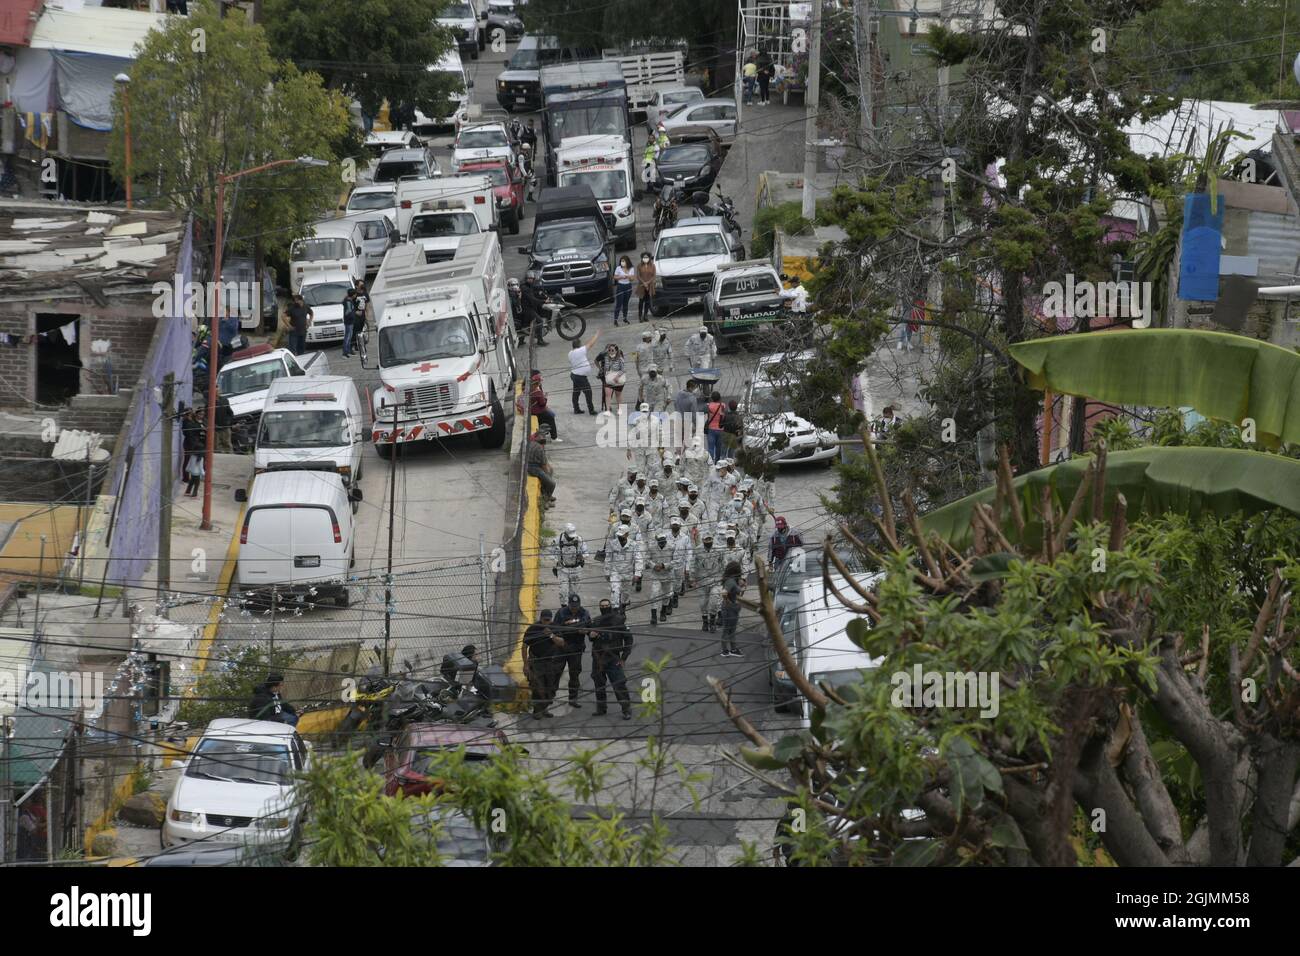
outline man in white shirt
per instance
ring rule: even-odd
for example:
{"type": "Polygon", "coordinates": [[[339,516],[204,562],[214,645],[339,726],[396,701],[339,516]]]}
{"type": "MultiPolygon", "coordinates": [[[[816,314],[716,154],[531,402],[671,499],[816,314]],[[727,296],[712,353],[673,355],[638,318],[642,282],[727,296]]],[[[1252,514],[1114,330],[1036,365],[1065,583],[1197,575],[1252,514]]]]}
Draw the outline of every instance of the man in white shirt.
{"type": "Polygon", "coordinates": [[[781,290],[781,298],[789,304],[790,311],[799,314],[806,314],[808,298],[806,289],[802,285],[798,275],[791,277],[792,287],[781,290]]]}
{"type": "Polygon", "coordinates": [[[585,395],[588,414],[596,415],[589,378],[593,371],[588,352],[597,340],[600,334],[598,329],[588,341],[577,346],[567,354],[571,369],[573,413],[578,414],[583,413],[579,406],[579,394],[585,395]]]}

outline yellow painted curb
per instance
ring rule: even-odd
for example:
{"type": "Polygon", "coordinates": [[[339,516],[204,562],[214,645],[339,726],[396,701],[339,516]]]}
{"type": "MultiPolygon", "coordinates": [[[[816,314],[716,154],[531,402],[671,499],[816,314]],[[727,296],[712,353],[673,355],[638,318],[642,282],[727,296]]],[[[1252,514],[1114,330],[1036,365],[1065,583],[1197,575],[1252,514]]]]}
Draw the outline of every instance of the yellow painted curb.
{"type": "Polygon", "coordinates": [[[120,808],[134,792],[135,780],[141,768],[137,767],[124,777],[115,787],[108,807],[88,826],[83,839],[83,852],[86,859],[92,859],[91,850],[97,837],[104,833],[113,832],[116,828],[111,825],[113,819],[120,808]]]}
{"type": "MultiPolygon", "coordinates": [[[[529,698],[529,686],[523,662],[523,635],[529,625],[537,618],[539,599],[539,576],[541,533],[540,482],[535,476],[526,479],[527,506],[523,517],[520,546],[522,571],[518,600],[520,616],[516,643],[503,669],[519,689],[513,702],[516,709],[525,709],[529,698]]],[[[535,416],[530,416],[529,436],[538,428],[535,416]]]]}

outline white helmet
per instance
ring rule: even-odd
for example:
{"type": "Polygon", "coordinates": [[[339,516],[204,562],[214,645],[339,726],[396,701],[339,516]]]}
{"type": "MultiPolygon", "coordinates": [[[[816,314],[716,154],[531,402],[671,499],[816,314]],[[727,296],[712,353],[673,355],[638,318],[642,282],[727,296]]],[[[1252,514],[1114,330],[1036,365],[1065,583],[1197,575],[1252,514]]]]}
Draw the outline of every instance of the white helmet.
{"type": "Polygon", "coordinates": [[[574,538],[576,535],[576,526],[571,522],[565,524],[563,532],[566,537],[570,539],[574,538]]]}
{"type": "Polygon", "coordinates": [[[643,413],[647,413],[651,411],[649,403],[643,402],[638,406],[638,410],[643,413]]]}
{"type": "Polygon", "coordinates": [[[630,526],[626,524],[620,524],[616,531],[617,536],[622,537],[627,537],[631,532],[630,526]]]}

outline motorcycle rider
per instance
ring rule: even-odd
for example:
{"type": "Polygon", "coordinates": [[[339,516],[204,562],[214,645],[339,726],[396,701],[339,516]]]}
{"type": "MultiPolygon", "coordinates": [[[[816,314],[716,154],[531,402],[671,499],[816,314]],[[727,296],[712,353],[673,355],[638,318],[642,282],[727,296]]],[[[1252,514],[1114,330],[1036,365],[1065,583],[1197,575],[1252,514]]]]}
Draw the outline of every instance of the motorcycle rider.
{"type": "Polygon", "coordinates": [[[548,329],[550,312],[545,307],[548,296],[539,288],[536,276],[526,275],[521,291],[521,304],[523,309],[525,326],[533,329],[538,346],[545,346],[544,334],[548,329]]]}
{"type": "Polygon", "coordinates": [[[562,666],[560,660],[565,648],[565,641],[555,630],[552,625],[553,612],[548,608],[541,611],[538,621],[527,628],[523,636],[525,674],[528,678],[533,706],[532,715],[534,719],[554,716],[548,709],[556,696],[562,666]]]}
{"type": "Polygon", "coordinates": [[[628,720],[632,718],[630,697],[626,684],[625,666],[633,645],[633,637],[627,626],[625,615],[613,608],[610,600],[602,598],[599,605],[599,613],[594,621],[591,632],[592,670],[596,704],[594,713],[599,716],[607,713],[606,681],[610,684],[620,705],[623,719],[628,720]]]}
{"type": "Polygon", "coordinates": [[[716,624],[716,618],[720,607],[721,591],[721,573],[724,566],[722,552],[714,547],[714,530],[707,527],[701,530],[701,545],[693,550],[691,567],[688,578],[688,585],[701,588],[701,601],[700,606],[703,626],[702,631],[713,632],[716,624]]]}
{"type": "Polygon", "coordinates": [[[582,607],[580,595],[570,594],[567,605],[554,616],[555,630],[563,637],[564,647],[560,655],[556,676],[557,695],[559,678],[567,666],[568,672],[568,701],[571,707],[582,707],[577,698],[580,692],[580,680],[583,654],[586,647],[586,638],[592,620],[588,611],[582,607]]]}
{"type": "Polygon", "coordinates": [[[660,528],[655,532],[654,541],[647,549],[646,570],[650,577],[651,589],[651,626],[657,625],[662,619],[665,623],[671,612],[671,600],[675,590],[673,580],[673,551],[669,543],[669,536],[666,530],[660,528]]]}
{"type": "Polygon", "coordinates": [[[683,345],[691,370],[716,368],[717,350],[716,342],[707,327],[702,325],[698,328],[697,333],[688,337],[683,345]]]}
{"type": "Polygon", "coordinates": [[[630,526],[623,524],[616,529],[615,534],[607,549],[605,568],[613,602],[624,612],[630,601],[629,585],[639,581],[643,567],[644,555],[642,542],[632,538],[633,530],[630,526]]]}
{"type": "Polygon", "coordinates": [[[675,610],[678,604],[679,596],[685,592],[687,574],[690,568],[693,545],[690,534],[684,528],[684,522],[682,516],[676,515],[669,520],[669,546],[672,550],[672,573],[673,589],[670,601],[670,610],[675,610]]]}
{"type": "Polygon", "coordinates": [[[574,523],[567,523],[553,545],[553,554],[554,558],[553,575],[558,578],[561,605],[567,604],[569,597],[578,591],[581,581],[581,570],[584,566],[588,550],[587,545],[577,533],[574,523]]]}

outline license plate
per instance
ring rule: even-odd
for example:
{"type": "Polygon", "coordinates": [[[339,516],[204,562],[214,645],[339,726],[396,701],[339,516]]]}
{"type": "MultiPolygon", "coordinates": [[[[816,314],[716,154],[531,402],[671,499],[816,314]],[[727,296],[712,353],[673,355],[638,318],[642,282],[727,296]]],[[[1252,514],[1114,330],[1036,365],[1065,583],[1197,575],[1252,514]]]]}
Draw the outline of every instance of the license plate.
{"type": "Polygon", "coordinates": [[[516,104],[526,104],[528,98],[520,96],[516,96],[515,99],[516,104]]]}
{"type": "Polygon", "coordinates": [[[320,567],[320,556],[295,556],[295,567],[300,568],[316,568],[320,567]]]}
{"type": "Polygon", "coordinates": [[[561,294],[567,295],[576,293],[576,287],[572,286],[568,286],[566,287],[562,287],[561,294]]]}
{"type": "Polygon", "coordinates": [[[702,297],[697,295],[698,296],[693,296],[687,297],[686,302],[688,305],[692,304],[696,304],[700,302],[702,297]]]}
{"type": "Polygon", "coordinates": [[[741,314],[741,310],[738,308],[734,308],[728,311],[731,317],[739,317],[741,314]]]}

